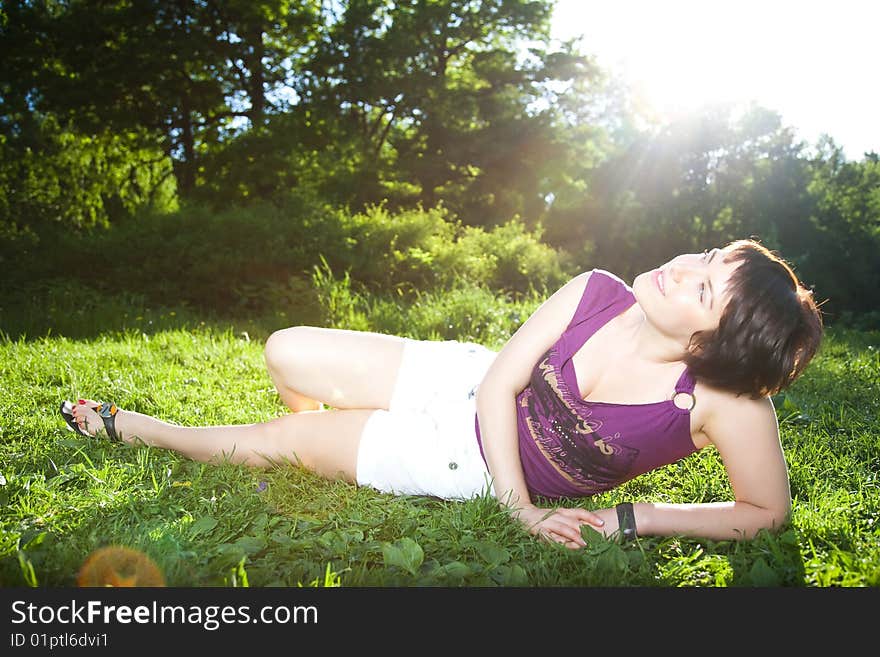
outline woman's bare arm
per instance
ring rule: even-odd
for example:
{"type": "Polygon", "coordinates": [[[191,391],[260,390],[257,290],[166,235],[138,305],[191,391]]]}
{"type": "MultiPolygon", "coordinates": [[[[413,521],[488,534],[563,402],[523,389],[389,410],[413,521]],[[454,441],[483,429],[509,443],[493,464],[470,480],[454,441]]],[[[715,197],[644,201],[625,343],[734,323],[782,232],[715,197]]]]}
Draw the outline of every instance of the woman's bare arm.
{"type": "Polygon", "coordinates": [[[544,302],[513,335],[498,354],[481,383],[476,396],[476,402],[482,442],[497,499],[506,506],[534,533],[569,545],[582,544],[579,525],[586,522],[600,527],[597,516],[585,509],[565,509],[549,510],[536,508],[530,500],[519,455],[515,400],[517,395],[527,386],[534,365],[552,344],[556,342],[573,317],[585,290],[591,272],[586,272],[573,278],[544,302]]]}
{"type": "MultiPolygon", "coordinates": [[[[739,540],[752,538],[762,529],[775,531],[784,525],[791,511],[791,498],[787,468],[779,437],[778,423],[772,401],[768,398],[757,400],[742,398],[726,402],[708,420],[704,430],[718,450],[728,475],[735,501],[687,504],[636,503],[634,509],[638,534],[644,535],[701,537],[716,540],[739,540]]],[[[605,534],[611,535],[617,528],[616,512],[611,508],[596,512],[606,520],[605,534]]]]}

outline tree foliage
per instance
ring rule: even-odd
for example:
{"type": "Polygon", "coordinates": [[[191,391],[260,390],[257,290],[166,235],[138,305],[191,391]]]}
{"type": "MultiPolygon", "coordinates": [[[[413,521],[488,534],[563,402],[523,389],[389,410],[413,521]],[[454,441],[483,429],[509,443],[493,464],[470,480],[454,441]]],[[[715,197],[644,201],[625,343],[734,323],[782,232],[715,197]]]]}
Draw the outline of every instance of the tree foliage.
{"type": "Polygon", "coordinates": [[[498,227],[520,225],[539,234],[569,262],[608,268],[626,278],[680,253],[752,235],[785,255],[835,314],[880,307],[877,153],[849,163],[830,138],[810,150],[769,109],[714,106],[668,125],[646,125],[620,82],[598,67],[579,42],[555,43],[548,36],[552,0],[71,0],[5,0],[0,11],[0,229],[12,236],[34,225],[107,226],[144,208],[170,209],[178,199],[216,209],[269,202],[282,207],[292,195],[311,206],[348,207],[354,215],[372,206],[395,212],[440,208],[467,226],[498,227]]]}
{"type": "Polygon", "coordinates": [[[863,162],[847,162],[831,140],[824,141],[817,156],[810,156],[804,143],[795,142],[791,130],[782,126],[778,114],[756,106],[737,116],[731,106],[716,106],[689,118],[645,132],[599,166],[590,174],[588,191],[550,211],[546,239],[561,248],[573,242],[596,265],[630,278],[682,252],[697,252],[745,237],[755,237],[793,263],[799,276],[826,301],[829,321],[844,311],[880,305],[878,282],[880,247],[877,154],[869,154],[863,162]]]}
{"type": "Polygon", "coordinates": [[[31,117],[29,132],[9,137],[0,134],[0,227],[6,232],[28,227],[89,228],[99,225],[108,226],[111,220],[133,215],[142,207],[163,213],[177,208],[175,182],[169,160],[136,132],[116,133],[105,130],[90,136],[62,126],[55,116],[43,117],[31,117]]]}

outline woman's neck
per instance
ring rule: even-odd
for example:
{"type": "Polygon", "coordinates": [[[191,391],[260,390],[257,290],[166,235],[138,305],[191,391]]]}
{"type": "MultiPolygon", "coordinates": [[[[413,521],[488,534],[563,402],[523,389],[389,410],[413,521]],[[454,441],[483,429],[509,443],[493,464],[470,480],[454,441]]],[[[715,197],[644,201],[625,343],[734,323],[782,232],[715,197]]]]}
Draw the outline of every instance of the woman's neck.
{"type": "Polygon", "coordinates": [[[686,346],[675,339],[659,331],[649,320],[639,305],[635,303],[626,314],[630,315],[622,330],[627,332],[629,336],[627,344],[631,345],[631,355],[648,364],[658,365],[677,364],[682,363],[687,352],[686,346]]]}

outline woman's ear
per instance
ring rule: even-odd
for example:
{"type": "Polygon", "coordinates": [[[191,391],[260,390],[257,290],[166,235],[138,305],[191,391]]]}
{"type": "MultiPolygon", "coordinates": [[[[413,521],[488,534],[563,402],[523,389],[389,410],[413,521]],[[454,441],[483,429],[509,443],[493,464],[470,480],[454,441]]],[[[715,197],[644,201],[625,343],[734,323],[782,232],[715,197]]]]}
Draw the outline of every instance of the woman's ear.
{"type": "Polygon", "coordinates": [[[692,335],[689,343],[686,347],[686,351],[692,356],[697,356],[701,355],[704,349],[704,344],[707,337],[706,332],[702,331],[697,331],[692,335]]]}

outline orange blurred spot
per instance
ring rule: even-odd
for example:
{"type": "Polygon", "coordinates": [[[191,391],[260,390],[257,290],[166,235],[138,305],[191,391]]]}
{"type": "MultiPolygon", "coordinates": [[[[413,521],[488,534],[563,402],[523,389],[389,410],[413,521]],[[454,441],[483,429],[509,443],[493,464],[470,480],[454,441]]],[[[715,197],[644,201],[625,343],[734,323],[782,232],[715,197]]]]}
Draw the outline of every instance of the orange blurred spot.
{"type": "Polygon", "coordinates": [[[95,551],[88,556],[82,565],[77,576],[77,586],[82,587],[165,587],[165,582],[162,572],[150,557],[138,550],[121,546],[108,546],[95,551]]]}

